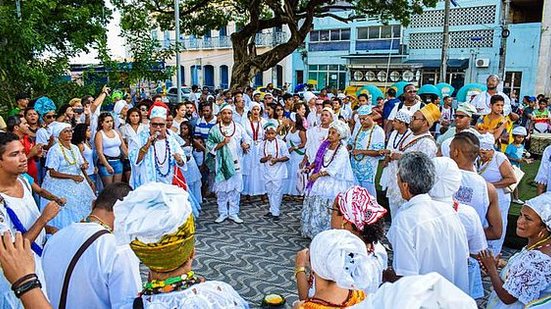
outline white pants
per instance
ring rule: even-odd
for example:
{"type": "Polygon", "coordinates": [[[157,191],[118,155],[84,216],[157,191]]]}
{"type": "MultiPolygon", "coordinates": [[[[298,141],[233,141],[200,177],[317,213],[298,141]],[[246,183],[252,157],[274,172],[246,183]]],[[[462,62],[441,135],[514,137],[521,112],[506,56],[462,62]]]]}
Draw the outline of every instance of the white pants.
{"type": "Polygon", "coordinates": [[[239,206],[240,200],[240,192],[237,190],[231,190],[233,191],[225,192],[221,191],[217,192],[217,200],[219,215],[230,216],[236,215],[239,213],[240,205],[239,206]],[[229,211],[228,208],[228,203],[229,205],[229,211]]]}
{"type": "Polygon", "coordinates": [[[368,190],[368,191],[373,197],[377,198],[377,196],[376,187],[374,183],[370,183],[369,181],[362,181],[361,183],[360,181],[360,186],[368,190]]]}
{"type": "Polygon", "coordinates": [[[276,179],[274,180],[266,180],[265,184],[266,186],[266,190],[268,197],[270,208],[270,213],[274,216],[280,216],[280,208],[282,200],[283,194],[283,179],[276,179]]]}
{"type": "Polygon", "coordinates": [[[508,214],[510,206],[511,198],[511,194],[507,193],[506,195],[503,191],[498,191],[498,198],[500,211],[502,219],[502,230],[501,237],[496,240],[488,240],[488,247],[493,253],[495,257],[501,252],[504,241],[505,236],[506,236],[508,220],[508,214]]]}

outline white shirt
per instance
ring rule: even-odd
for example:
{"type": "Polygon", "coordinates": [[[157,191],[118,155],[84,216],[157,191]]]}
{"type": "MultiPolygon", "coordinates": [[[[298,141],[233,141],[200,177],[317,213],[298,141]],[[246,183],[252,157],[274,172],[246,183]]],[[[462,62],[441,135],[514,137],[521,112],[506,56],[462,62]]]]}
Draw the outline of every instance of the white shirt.
{"type": "Polygon", "coordinates": [[[415,135],[410,131],[405,134],[408,134],[400,144],[399,149],[400,152],[407,153],[416,151],[425,153],[431,159],[435,157],[438,149],[434,140],[429,132],[424,133],[417,135],[415,135]]]}
{"type": "MultiPolygon", "coordinates": [[[[118,308],[130,298],[134,298],[141,289],[141,279],[139,271],[139,261],[128,245],[122,246],[117,246],[115,236],[109,233],[101,236],[92,243],[79,259],[72,274],[68,289],[67,308],[118,308]]],[[[53,307],[58,308],[64,278],[68,265],[76,252],[87,239],[103,227],[96,223],[74,223],[58,232],[50,238],[44,250],[43,261],[46,269],[45,273],[48,296],[53,307]]]]}
{"type": "Polygon", "coordinates": [[[462,179],[460,189],[455,193],[454,198],[458,201],[474,208],[478,215],[481,222],[484,227],[488,226],[486,217],[490,201],[488,193],[487,184],[483,177],[472,171],[461,170],[462,179]]]}
{"type": "MultiPolygon", "coordinates": [[[[491,95],[486,91],[485,91],[478,94],[470,103],[475,106],[479,115],[485,115],[491,113],[491,104],[490,106],[491,95]]],[[[501,91],[497,91],[496,94],[502,96],[504,99],[504,104],[503,113],[505,117],[510,114],[512,109],[511,108],[511,101],[509,97],[501,91]]]]}
{"type": "Polygon", "coordinates": [[[323,128],[320,126],[316,127],[311,127],[306,131],[307,139],[305,147],[306,150],[305,153],[307,156],[310,163],[314,162],[318,149],[321,144],[327,137],[329,130],[328,128],[323,128]]]}
{"type": "MultiPolygon", "coordinates": [[[[261,143],[259,148],[260,154],[260,158],[270,155],[274,158],[281,158],[285,157],[289,158],[289,154],[288,149],[285,142],[280,139],[276,138],[272,141],[265,140],[261,143]]],[[[288,174],[286,162],[278,162],[273,165],[268,161],[263,164],[264,179],[268,181],[272,181],[276,180],[283,181],[283,179],[287,178],[288,174]]]]}
{"type": "Polygon", "coordinates": [[[393,268],[398,276],[409,276],[437,272],[461,289],[465,292],[469,293],[468,268],[467,262],[469,255],[466,233],[457,214],[450,205],[432,200],[426,193],[412,197],[409,201],[402,205],[400,210],[395,217],[387,235],[389,241],[394,249],[393,268]]]}
{"type": "MultiPolygon", "coordinates": [[[[413,105],[409,107],[404,104],[402,104],[402,108],[400,109],[405,109],[409,111],[410,114],[412,114],[419,110],[421,108],[422,102],[420,101],[415,101],[417,102],[413,105]]],[[[391,111],[388,117],[388,120],[394,120],[397,112],[398,112],[398,107],[401,105],[399,104],[401,103],[397,102],[391,111]]]]}

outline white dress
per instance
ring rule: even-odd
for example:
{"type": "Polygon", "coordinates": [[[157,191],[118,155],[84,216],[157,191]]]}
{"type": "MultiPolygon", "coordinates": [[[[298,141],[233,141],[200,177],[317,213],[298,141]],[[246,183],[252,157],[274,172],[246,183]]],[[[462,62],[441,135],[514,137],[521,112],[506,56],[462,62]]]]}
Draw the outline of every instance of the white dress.
{"type": "MultiPolygon", "coordinates": [[[[500,273],[500,277],[504,282],[503,287],[509,294],[518,299],[514,304],[506,305],[500,300],[495,291],[492,291],[488,300],[487,309],[522,309],[527,304],[541,298],[551,296],[551,257],[538,250],[528,250],[524,249],[517,253],[510,258],[507,264],[500,273]]],[[[541,306],[540,308],[550,308],[541,306]]]]}
{"type": "MultiPolygon", "coordinates": [[[[305,151],[305,148],[301,148],[295,150],[290,153],[290,158],[287,163],[288,173],[288,177],[285,183],[284,189],[284,193],[295,196],[300,195],[296,187],[297,185],[297,173],[299,169],[299,166],[303,159],[305,151]]],[[[295,147],[301,144],[301,140],[299,134],[299,129],[294,132],[289,132],[287,135],[287,148],[295,147]]]]}
{"type": "Polygon", "coordinates": [[[323,165],[320,171],[328,172],[329,176],[320,177],[315,181],[311,189],[304,200],[301,218],[301,230],[304,237],[312,238],[319,233],[330,228],[331,207],[337,194],[345,191],[353,185],[355,181],[350,161],[348,152],[345,145],[341,144],[339,148],[335,151],[327,149],[323,159],[323,165]]]}
{"type": "MultiPolygon", "coordinates": [[[[502,224],[503,228],[501,237],[497,240],[492,240],[488,242],[489,247],[493,252],[496,257],[501,251],[505,236],[508,219],[508,214],[511,202],[511,194],[505,192],[504,188],[496,188],[498,199],[499,207],[502,219],[502,224]]],[[[494,183],[502,180],[503,178],[499,169],[499,168],[504,162],[508,160],[505,154],[494,150],[494,155],[490,161],[484,164],[479,167],[479,173],[488,183],[494,183]]]]}
{"type": "MultiPolygon", "coordinates": [[[[80,184],[71,179],[62,179],[51,177],[49,171],[45,176],[42,187],[46,190],[59,197],[66,198],[67,201],[55,218],[50,221],[49,225],[56,227],[60,229],[74,222],[78,222],[87,216],[91,209],[92,202],[97,198],[85,178],[80,184]]],[[[46,167],[61,173],[67,174],[84,176],[81,170],[81,166],[83,162],[82,156],[77,146],[71,144],[71,150],[67,149],[58,142],[48,151],[48,155],[46,161],[46,167]]],[[[41,197],[41,209],[43,209],[49,201],[41,197]]]]}
{"type": "Polygon", "coordinates": [[[262,165],[260,162],[261,157],[260,148],[259,148],[264,136],[263,126],[266,121],[262,119],[258,122],[251,123],[250,119],[246,119],[244,127],[246,133],[252,142],[250,146],[249,152],[243,155],[243,164],[242,162],[243,170],[242,172],[243,176],[243,194],[252,196],[266,194],[265,183],[263,176],[257,171],[261,171],[262,165]]]}
{"type": "Polygon", "coordinates": [[[544,185],[548,188],[546,190],[547,192],[551,191],[551,185],[548,185],[551,178],[551,145],[546,147],[543,153],[541,158],[541,162],[536,176],[534,180],[536,183],[544,185]]]}
{"type": "MultiPolygon", "coordinates": [[[[382,190],[386,190],[386,196],[389,201],[389,205],[391,212],[391,216],[394,217],[396,209],[401,205],[404,201],[399,190],[397,186],[397,182],[398,160],[394,160],[389,162],[387,166],[383,169],[380,180],[380,184],[382,188],[382,190]]],[[[393,153],[402,153],[399,149],[401,144],[406,137],[412,132],[408,129],[402,134],[398,133],[398,131],[394,130],[391,132],[386,149],[390,150],[392,154],[393,153]]]]}
{"type": "Polygon", "coordinates": [[[193,150],[193,146],[181,146],[187,159],[186,165],[187,169],[182,172],[186,180],[190,193],[194,195],[195,198],[200,204],[202,200],[201,185],[201,174],[194,157],[192,154],[193,150]]]}

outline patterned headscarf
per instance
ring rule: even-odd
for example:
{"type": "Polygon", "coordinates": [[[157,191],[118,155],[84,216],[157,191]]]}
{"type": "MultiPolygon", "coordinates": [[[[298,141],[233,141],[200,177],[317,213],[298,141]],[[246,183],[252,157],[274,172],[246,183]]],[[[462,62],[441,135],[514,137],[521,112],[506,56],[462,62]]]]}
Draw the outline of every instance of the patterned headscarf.
{"type": "Polygon", "coordinates": [[[345,220],[353,224],[358,230],[362,231],[366,225],[370,225],[376,222],[386,214],[387,210],[378,204],[375,197],[370,194],[367,189],[359,186],[354,186],[343,192],[341,192],[337,195],[336,200],[340,211],[343,215],[345,220]]]}
{"type": "Polygon", "coordinates": [[[397,111],[395,118],[397,120],[403,122],[407,124],[410,124],[412,115],[409,111],[405,109],[400,109],[402,110],[397,111]]]}
{"type": "Polygon", "coordinates": [[[52,100],[50,98],[43,96],[36,100],[34,106],[35,111],[42,117],[47,113],[50,112],[55,112],[56,110],[56,106],[52,100]]]}

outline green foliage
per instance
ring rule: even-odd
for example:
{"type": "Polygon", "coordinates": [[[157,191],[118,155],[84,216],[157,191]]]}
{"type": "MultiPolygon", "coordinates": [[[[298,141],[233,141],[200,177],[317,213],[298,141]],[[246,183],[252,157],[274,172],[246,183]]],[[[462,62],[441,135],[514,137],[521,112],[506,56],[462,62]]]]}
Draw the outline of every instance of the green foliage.
{"type": "Polygon", "coordinates": [[[105,7],[103,0],[20,0],[20,17],[17,13],[15,0],[2,0],[0,4],[0,49],[2,53],[0,60],[0,105],[5,109],[14,104],[14,97],[16,93],[24,91],[31,93],[34,98],[43,95],[51,96],[57,99],[56,104],[67,102],[67,99],[77,96],[85,90],[75,82],[62,81],[61,77],[68,74],[68,59],[82,52],[88,52],[90,47],[98,43],[106,40],[105,27],[111,16],[111,11],[105,7]]]}

